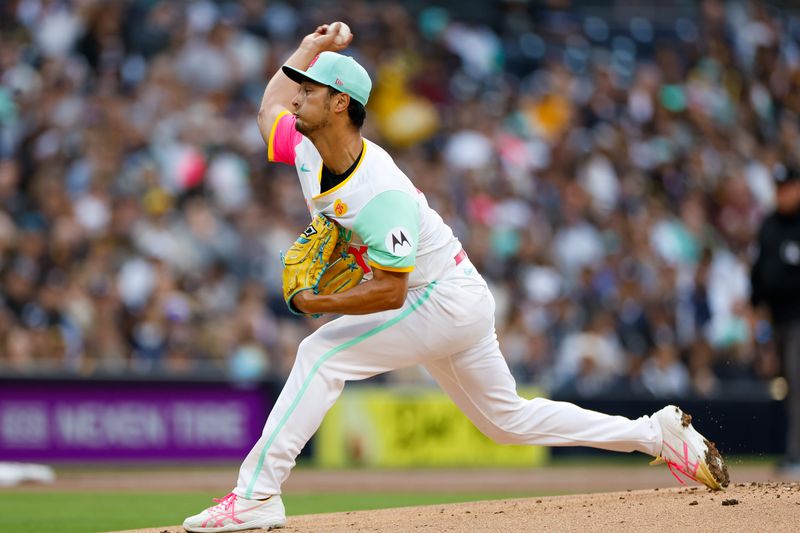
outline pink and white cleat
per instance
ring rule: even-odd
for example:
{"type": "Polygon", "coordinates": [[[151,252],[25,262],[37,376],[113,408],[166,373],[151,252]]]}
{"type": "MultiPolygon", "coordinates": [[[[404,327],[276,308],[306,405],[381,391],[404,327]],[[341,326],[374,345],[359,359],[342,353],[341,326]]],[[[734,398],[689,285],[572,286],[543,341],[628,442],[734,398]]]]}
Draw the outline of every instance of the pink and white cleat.
{"type": "Polygon", "coordinates": [[[274,495],[265,500],[253,500],[242,498],[232,493],[223,498],[214,500],[217,504],[196,515],[186,518],[182,527],[189,532],[220,532],[239,531],[251,529],[270,529],[283,527],[286,523],[285,510],[280,495],[274,495]]]}
{"type": "Polygon", "coordinates": [[[691,424],[692,417],[674,405],[670,405],[658,411],[652,416],[660,425],[662,432],[662,448],[660,454],[649,464],[654,465],[664,463],[668,465],[670,471],[681,484],[686,484],[679,474],[691,480],[704,484],[713,490],[720,490],[729,485],[729,474],[722,457],[715,447],[714,443],[708,440],[695,430],[691,424]]]}

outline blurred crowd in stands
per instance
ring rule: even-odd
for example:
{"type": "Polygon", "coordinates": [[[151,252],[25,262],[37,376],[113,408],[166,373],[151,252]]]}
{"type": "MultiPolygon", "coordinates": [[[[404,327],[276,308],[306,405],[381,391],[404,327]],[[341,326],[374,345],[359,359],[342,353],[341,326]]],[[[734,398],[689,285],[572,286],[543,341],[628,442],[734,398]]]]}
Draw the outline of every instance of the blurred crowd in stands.
{"type": "MultiPolygon", "coordinates": [[[[657,396],[719,394],[728,385],[762,384],[778,371],[767,320],[747,307],[754,232],[774,203],[773,167],[800,159],[800,12],[776,11],[759,2],[707,0],[694,5],[625,8],[625,2],[608,2],[605,11],[591,10],[578,1],[494,2],[484,18],[464,18],[442,7],[407,8],[401,2],[344,2],[13,0],[0,4],[0,376],[60,371],[81,376],[116,374],[226,375],[239,380],[287,374],[298,342],[320,323],[288,314],[281,296],[279,250],[287,248],[309,219],[292,167],[268,164],[255,119],[264,86],[302,37],[320,23],[345,19],[356,36],[350,52],[368,69],[375,82],[363,135],[385,146],[455,232],[495,291],[501,347],[518,381],[539,383],[553,392],[591,396],[627,390],[657,396]]],[[[385,379],[419,379],[412,370],[385,379]]]]}

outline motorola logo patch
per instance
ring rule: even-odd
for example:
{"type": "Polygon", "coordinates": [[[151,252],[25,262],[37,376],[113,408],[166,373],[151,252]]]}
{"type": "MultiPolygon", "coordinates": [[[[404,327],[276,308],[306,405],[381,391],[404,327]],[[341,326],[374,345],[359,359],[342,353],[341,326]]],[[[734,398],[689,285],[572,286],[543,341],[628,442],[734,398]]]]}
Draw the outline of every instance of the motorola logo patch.
{"type": "Polygon", "coordinates": [[[385,245],[388,252],[397,257],[404,257],[410,254],[413,250],[413,243],[410,238],[410,233],[405,227],[395,227],[386,234],[385,245]]]}

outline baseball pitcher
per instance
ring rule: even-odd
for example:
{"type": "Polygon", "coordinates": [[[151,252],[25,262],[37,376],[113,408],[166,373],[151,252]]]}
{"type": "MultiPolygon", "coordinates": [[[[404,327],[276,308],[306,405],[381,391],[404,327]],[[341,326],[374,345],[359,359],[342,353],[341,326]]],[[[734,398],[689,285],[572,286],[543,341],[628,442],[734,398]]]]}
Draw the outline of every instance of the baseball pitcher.
{"type": "Polygon", "coordinates": [[[353,39],[342,23],[321,26],[307,36],[266,87],[257,119],[271,161],[294,166],[312,221],[284,257],[284,297],[292,312],[308,315],[335,313],[343,316],[327,323],[300,343],[293,368],[259,439],[242,463],[236,488],[213,506],[185,520],[183,527],[192,532],[231,531],[284,526],[286,519],[280,493],[298,455],[348,382],[416,364],[423,365],[447,394],[482,432],[499,443],[556,446],[586,446],[623,452],[640,451],[668,464],[672,473],[720,490],[728,483],[727,471],[717,450],[690,425],[691,417],[673,405],[635,420],[582,409],[576,405],[540,398],[525,400],[517,395],[514,381],[498,345],[494,324],[495,303],[485,281],[470,261],[457,238],[384,149],[362,137],[361,130],[372,84],[367,71],[351,57],[339,54],[353,39]]]}

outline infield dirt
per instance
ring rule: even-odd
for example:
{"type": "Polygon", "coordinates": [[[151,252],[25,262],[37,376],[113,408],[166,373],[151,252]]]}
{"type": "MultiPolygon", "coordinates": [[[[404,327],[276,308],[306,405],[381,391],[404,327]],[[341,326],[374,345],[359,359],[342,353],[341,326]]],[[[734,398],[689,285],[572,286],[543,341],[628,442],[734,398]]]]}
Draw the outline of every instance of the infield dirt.
{"type": "MultiPolygon", "coordinates": [[[[797,531],[800,520],[800,483],[754,482],[733,484],[726,491],[714,492],[702,487],[637,490],[606,493],[503,500],[313,515],[291,516],[284,531],[288,533],[325,532],[393,532],[398,531],[461,532],[533,532],[537,531],[570,532],[600,531],[631,532],[700,532],[759,531],[782,532],[797,531]]],[[[180,526],[166,526],[148,529],[132,530],[124,533],[184,533],[180,526]]]]}

